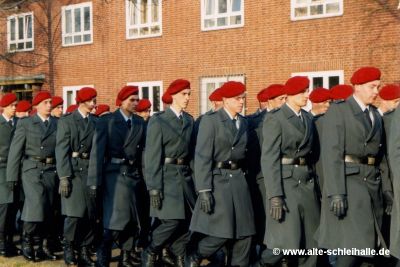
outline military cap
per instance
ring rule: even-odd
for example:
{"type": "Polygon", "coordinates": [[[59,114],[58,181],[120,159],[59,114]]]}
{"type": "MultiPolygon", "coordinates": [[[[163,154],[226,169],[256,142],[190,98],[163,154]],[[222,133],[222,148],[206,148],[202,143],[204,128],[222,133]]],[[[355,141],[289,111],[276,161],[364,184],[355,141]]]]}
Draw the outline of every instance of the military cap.
{"type": "Polygon", "coordinates": [[[171,95],[172,95],[176,94],[185,89],[190,89],[190,82],[184,79],[178,79],[174,81],[168,86],[167,92],[171,95]]]}
{"type": "Polygon", "coordinates": [[[273,99],[277,97],[285,94],[285,86],[281,84],[272,84],[266,88],[267,94],[268,99],[273,99]]]}
{"type": "Polygon", "coordinates": [[[137,103],[136,110],[137,112],[141,112],[146,110],[150,108],[151,106],[151,102],[147,99],[141,99],[138,104],[137,103]]]}
{"type": "Polygon", "coordinates": [[[246,89],[245,85],[243,83],[234,81],[229,81],[225,83],[224,83],[220,89],[221,96],[225,98],[230,98],[238,96],[244,93],[245,93],[246,89]]]}
{"type": "Polygon", "coordinates": [[[173,100],[171,95],[166,92],[165,92],[162,97],[162,102],[165,104],[172,104],[172,100],[173,100]]]}
{"type": "Polygon", "coordinates": [[[13,102],[17,101],[17,96],[13,93],[8,93],[4,95],[3,95],[0,101],[0,106],[2,107],[6,107],[13,103],[13,102]]]}
{"type": "Polygon", "coordinates": [[[339,100],[343,99],[344,100],[351,96],[353,93],[353,88],[351,85],[347,85],[342,84],[334,86],[330,89],[331,99],[334,100],[339,100]]]}
{"type": "Polygon", "coordinates": [[[210,95],[209,98],[210,101],[222,101],[222,97],[220,93],[220,89],[219,91],[220,88],[215,89],[210,95]]]}
{"type": "Polygon", "coordinates": [[[311,92],[309,98],[312,103],[319,103],[324,102],[331,99],[331,95],[329,90],[322,87],[318,87],[311,92]]]}
{"type": "Polygon", "coordinates": [[[354,72],[350,80],[353,85],[362,84],[376,80],[380,80],[381,75],[381,71],[378,68],[374,67],[363,67],[354,72]]]}
{"type": "Polygon", "coordinates": [[[57,96],[53,96],[52,99],[52,107],[53,109],[58,106],[63,104],[63,99],[61,97],[57,96]]]}
{"type": "Polygon", "coordinates": [[[124,86],[119,92],[117,96],[116,103],[117,106],[120,106],[122,102],[123,101],[129,97],[129,96],[138,94],[139,90],[138,86],[128,85],[126,86],[124,86]]]}
{"type": "Polygon", "coordinates": [[[71,113],[75,111],[78,107],[78,105],[77,104],[73,104],[67,107],[69,108],[66,109],[66,113],[71,113]]]}
{"type": "Polygon", "coordinates": [[[49,99],[53,98],[52,97],[50,93],[51,92],[45,91],[41,91],[33,98],[32,103],[33,106],[37,105],[43,101],[49,99]]]}
{"type": "Polygon", "coordinates": [[[284,90],[287,95],[295,95],[303,92],[309,88],[309,81],[308,77],[304,76],[296,76],[289,78],[285,84],[285,88],[284,90]]]}
{"type": "Polygon", "coordinates": [[[102,114],[106,112],[109,112],[110,110],[110,106],[105,104],[100,104],[98,105],[97,105],[95,114],[96,116],[100,116],[102,114]]]}
{"type": "Polygon", "coordinates": [[[90,100],[96,97],[97,95],[97,93],[95,89],[90,87],[83,87],[77,92],[76,97],[76,102],[79,103],[85,102],[90,100]]]}
{"type": "Polygon", "coordinates": [[[379,92],[379,96],[384,100],[392,100],[400,98],[400,86],[395,84],[388,84],[390,85],[385,85],[379,92]]]}
{"type": "Polygon", "coordinates": [[[19,101],[16,107],[16,112],[26,112],[30,110],[31,108],[32,107],[30,102],[26,100],[23,100],[19,101]]]}

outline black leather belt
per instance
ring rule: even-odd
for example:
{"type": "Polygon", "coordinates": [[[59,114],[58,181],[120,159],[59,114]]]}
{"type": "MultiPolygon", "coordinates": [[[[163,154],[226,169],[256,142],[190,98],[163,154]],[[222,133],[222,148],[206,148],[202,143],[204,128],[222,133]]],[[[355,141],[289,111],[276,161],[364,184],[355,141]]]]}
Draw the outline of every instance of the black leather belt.
{"type": "Polygon", "coordinates": [[[7,157],[0,157],[0,163],[7,163],[7,157]]]}
{"type": "Polygon", "coordinates": [[[352,155],[345,155],[345,157],[344,161],[347,163],[365,164],[366,165],[375,165],[379,162],[377,162],[377,158],[373,157],[367,157],[369,156],[363,157],[359,157],[352,155]]]}
{"type": "Polygon", "coordinates": [[[306,158],[302,157],[294,158],[290,158],[285,157],[281,158],[281,164],[284,165],[298,165],[302,166],[307,165],[307,161],[306,158]]]}
{"type": "Polygon", "coordinates": [[[72,158],[78,158],[85,159],[89,159],[90,155],[90,153],[84,152],[72,152],[72,158]]]}
{"type": "Polygon", "coordinates": [[[236,161],[225,161],[221,162],[215,162],[214,166],[217,168],[223,169],[236,170],[241,168],[242,166],[241,162],[240,161],[234,162],[236,161]]]}
{"type": "Polygon", "coordinates": [[[186,159],[182,158],[172,158],[166,157],[164,161],[165,164],[183,165],[188,165],[188,163],[186,159]]]}
{"type": "Polygon", "coordinates": [[[111,158],[110,161],[113,164],[127,165],[131,166],[135,165],[135,160],[131,160],[123,158],[111,158]]]}
{"type": "Polygon", "coordinates": [[[51,165],[56,163],[56,161],[54,157],[46,157],[44,158],[36,156],[26,156],[27,159],[34,161],[40,162],[44,164],[48,164],[51,165]]]}

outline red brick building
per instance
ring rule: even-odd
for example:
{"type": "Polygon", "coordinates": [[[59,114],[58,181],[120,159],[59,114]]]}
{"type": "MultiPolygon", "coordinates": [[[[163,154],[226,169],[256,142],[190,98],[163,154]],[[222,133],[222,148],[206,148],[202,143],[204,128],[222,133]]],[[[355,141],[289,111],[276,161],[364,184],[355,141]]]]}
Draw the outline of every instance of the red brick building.
{"type": "Polygon", "coordinates": [[[220,83],[233,79],[245,82],[248,89],[248,97],[246,101],[246,113],[252,113],[257,107],[255,96],[259,90],[272,83],[284,83],[287,78],[300,72],[311,77],[313,87],[320,86],[330,87],[338,83],[348,83],[353,71],[360,66],[373,65],[382,69],[384,83],[400,81],[400,13],[397,0],[382,1],[376,0],[347,1],[343,0],[298,0],[276,1],[224,0],[137,0],[56,1],[41,0],[29,5],[23,5],[0,13],[0,88],[3,92],[11,90],[18,91],[20,97],[28,98],[32,90],[51,88],[51,76],[53,80],[55,94],[63,96],[69,104],[74,100],[74,91],[85,85],[94,86],[99,92],[98,103],[114,104],[117,92],[124,84],[133,83],[141,85],[143,97],[148,97],[155,103],[156,109],[160,108],[160,95],[176,77],[191,80],[193,97],[188,110],[195,116],[207,110],[207,93],[220,83]],[[50,31],[47,17],[51,17],[50,31]],[[49,67],[49,58],[53,67],[49,67]]]}

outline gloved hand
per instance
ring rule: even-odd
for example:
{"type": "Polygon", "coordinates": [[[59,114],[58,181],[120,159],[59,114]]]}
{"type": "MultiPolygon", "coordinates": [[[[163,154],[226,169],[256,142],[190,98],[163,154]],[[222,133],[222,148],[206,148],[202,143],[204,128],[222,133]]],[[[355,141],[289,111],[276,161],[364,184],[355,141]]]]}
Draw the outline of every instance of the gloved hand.
{"type": "Polygon", "coordinates": [[[90,186],[89,187],[89,195],[90,197],[95,199],[97,196],[97,186],[92,186],[94,185],[90,186]]]}
{"type": "Polygon", "coordinates": [[[162,204],[162,193],[161,191],[156,189],[153,189],[149,191],[150,199],[151,206],[155,209],[160,209],[162,204]]]}
{"type": "Polygon", "coordinates": [[[386,206],[385,213],[388,215],[390,215],[392,210],[393,201],[394,199],[393,192],[391,191],[384,191],[383,194],[384,201],[386,206]]]}
{"type": "Polygon", "coordinates": [[[17,185],[17,182],[13,181],[8,181],[7,184],[7,186],[11,192],[14,191],[17,185]]]}
{"type": "Polygon", "coordinates": [[[201,191],[203,192],[199,192],[200,208],[203,212],[210,214],[213,212],[214,203],[214,199],[211,191],[201,191]]]}
{"type": "Polygon", "coordinates": [[[331,201],[330,206],[330,210],[333,211],[334,215],[338,217],[340,217],[345,216],[347,208],[348,208],[347,197],[344,195],[332,195],[330,198],[331,201]]]}
{"type": "Polygon", "coordinates": [[[279,196],[276,197],[272,197],[270,200],[270,214],[273,219],[279,221],[282,219],[283,213],[284,211],[288,213],[288,209],[284,200],[283,197],[279,196]]]}
{"type": "Polygon", "coordinates": [[[71,190],[71,183],[68,177],[62,177],[61,179],[60,177],[59,192],[59,193],[61,196],[62,197],[68,198],[70,194],[71,190]]]}

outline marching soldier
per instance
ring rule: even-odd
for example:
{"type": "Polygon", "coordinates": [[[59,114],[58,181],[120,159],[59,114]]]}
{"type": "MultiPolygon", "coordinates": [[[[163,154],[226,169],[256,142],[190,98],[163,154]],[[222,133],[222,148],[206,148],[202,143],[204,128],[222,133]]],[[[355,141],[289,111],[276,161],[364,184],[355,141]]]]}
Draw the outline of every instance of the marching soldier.
{"type": "Polygon", "coordinates": [[[25,100],[22,100],[18,102],[16,109],[16,116],[17,118],[21,118],[28,117],[32,107],[29,101],[25,100]]]}
{"type": "Polygon", "coordinates": [[[60,118],[63,114],[63,102],[64,102],[62,98],[58,96],[53,96],[52,99],[52,108],[51,115],[54,117],[60,118]]]}
{"type": "Polygon", "coordinates": [[[189,226],[191,215],[191,211],[195,203],[195,196],[194,187],[191,175],[191,169],[189,165],[192,160],[193,130],[194,121],[191,115],[184,111],[188,105],[190,97],[190,84],[188,80],[178,79],[171,83],[164,95],[172,96],[172,105],[164,111],[151,116],[147,130],[145,161],[145,176],[147,187],[149,191],[151,205],[150,210],[150,215],[155,218],[157,225],[152,233],[152,242],[145,252],[146,267],[155,266],[157,256],[168,242],[175,257],[175,266],[184,266],[186,247],[189,240],[189,226]]]}
{"type": "Polygon", "coordinates": [[[95,200],[90,193],[90,189],[87,188],[87,175],[90,153],[95,126],[95,117],[90,114],[96,103],[97,92],[94,88],[84,87],[77,92],[76,101],[79,106],[77,110],[62,117],[58,122],[56,152],[57,170],[60,180],[59,192],[61,197],[62,214],[66,216],[64,223],[64,260],[67,265],[73,265],[78,264],[84,266],[96,266],[90,257],[88,249],[92,244],[94,237],[93,229],[95,216],[94,212],[95,208],[95,200]],[[74,250],[74,244],[79,252],[78,262],[74,250]]]}
{"type": "MultiPolygon", "coordinates": [[[[261,158],[261,165],[266,187],[267,203],[269,210],[266,214],[266,232],[264,242],[271,248],[291,249],[312,248],[316,247],[316,243],[313,238],[314,233],[318,226],[319,220],[319,209],[318,200],[314,188],[314,178],[311,172],[311,157],[315,142],[315,126],[311,115],[302,109],[307,103],[309,95],[309,81],[307,77],[296,76],[289,79],[285,85],[285,91],[287,95],[286,103],[280,108],[270,112],[263,123],[263,142],[261,158]]],[[[278,262],[282,256],[271,256],[267,249],[262,255],[261,266],[272,266],[278,262]]],[[[297,266],[316,266],[317,256],[298,256],[297,261],[297,266]]],[[[289,266],[291,260],[296,264],[295,259],[289,259],[289,266]]]]}
{"type": "MultiPolygon", "coordinates": [[[[372,67],[363,67],[354,72],[351,81],[354,86],[354,94],[345,101],[340,101],[333,103],[324,117],[321,145],[321,157],[323,168],[324,185],[322,198],[321,219],[318,237],[319,247],[331,249],[346,248],[366,249],[367,248],[376,249],[378,242],[384,246],[384,242],[380,230],[383,208],[381,186],[381,178],[379,166],[382,157],[384,137],[381,117],[375,108],[371,105],[378,94],[381,73],[379,69],[372,67]]],[[[337,258],[336,267],[355,266],[361,259],[356,255],[344,255],[337,258]]],[[[391,190],[383,192],[386,196],[391,196],[391,190]]],[[[382,179],[382,183],[389,182],[382,179]]]]}
{"type": "Polygon", "coordinates": [[[198,243],[198,248],[190,257],[190,267],[199,267],[202,259],[211,256],[224,245],[232,245],[232,251],[231,266],[249,267],[249,255],[251,244],[251,236],[256,233],[253,218],[253,211],[250,193],[244,173],[245,154],[248,138],[247,134],[248,126],[246,118],[239,114],[243,108],[245,96],[245,87],[242,83],[230,81],[223,85],[220,92],[225,106],[217,111],[203,117],[200,125],[195,156],[195,179],[196,189],[199,195],[192,218],[190,229],[195,232],[201,233],[206,236],[198,243]]]}
{"type": "Polygon", "coordinates": [[[147,99],[141,99],[136,107],[136,114],[143,118],[146,121],[148,121],[150,117],[151,109],[151,102],[147,99]]]}
{"type": "Polygon", "coordinates": [[[53,234],[49,229],[54,229],[54,202],[57,192],[58,183],[55,162],[55,151],[56,141],[57,119],[50,116],[51,110],[51,96],[49,92],[41,91],[34,97],[32,104],[37,108],[37,114],[31,117],[24,118],[19,121],[12,141],[7,163],[7,182],[18,182],[19,174],[22,165],[22,182],[25,199],[22,215],[23,224],[23,238],[22,249],[24,257],[28,260],[35,260],[35,252],[33,246],[33,238],[36,233],[39,237],[40,241],[38,250],[36,252],[36,258],[41,259],[57,260],[56,256],[52,252],[50,246],[46,246],[43,242],[45,237],[49,240],[49,234],[53,234]]]}
{"type": "Polygon", "coordinates": [[[95,115],[99,117],[101,117],[111,113],[110,110],[110,106],[105,104],[99,104],[98,106],[97,104],[96,111],[95,115]]]}
{"type": "Polygon", "coordinates": [[[114,112],[98,119],[91,149],[87,184],[93,197],[102,189],[103,207],[103,238],[97,253],[97,262],[99,267],[108,267],[110,262],[112,245],[114,241],[118,241],[121,251],[118,267],[131,267],[141,264],[133,259],[130,254],[133,247],[133,238],[137,234],[139,217],[137,213],[143,200],[138,198],[138,190],[142,188],[141,167],[142,152],[145,135],[145,130],[143,120],[134,114],[135,108],[139,99],[137,86],[125,86],[119,91],[116,102],[120,108],[114,112]]]}
{"type": "Polygon", "coordinates": [[[17,255],[18,250],[16,248],[13,244],[14,226],[17,210],[18,210],[17,201],[15,194],[17,188],[13,188],[17,185],[13,182],[7,182],[6,175],[7,159],[9,155],[10,147],[17,122],[17,118],[15,117],[17,102],[17,96],[13,93],[10,93],[3,95],[0,101],[0,107],[4,108],[0,118],[0,197],[0,256],[4,256],[9,257],[17,255]]]}

